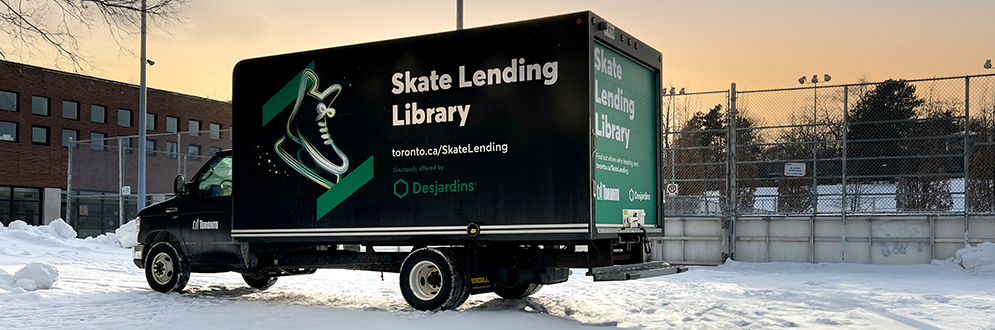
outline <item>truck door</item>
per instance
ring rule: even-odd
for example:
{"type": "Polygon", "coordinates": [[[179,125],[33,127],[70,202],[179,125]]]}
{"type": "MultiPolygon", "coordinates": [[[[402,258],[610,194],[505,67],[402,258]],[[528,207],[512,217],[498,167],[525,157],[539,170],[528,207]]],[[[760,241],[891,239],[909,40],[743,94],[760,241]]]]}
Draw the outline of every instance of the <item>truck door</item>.
{"type": "Polygon", "coordinates": [[[190,230],[184,230],[184,241],[188,243],[187,249],[192,265],[200,265],[204,267],[212,267],[242,263],[237,256],[237,249],[231,238],[232,190],[232,163],[231,152],[216,155],[205,167],[201,169],[188,187],[188,195],[183,199],[180,209],[180,216],[186,219],[185,223],[190,230]]]}

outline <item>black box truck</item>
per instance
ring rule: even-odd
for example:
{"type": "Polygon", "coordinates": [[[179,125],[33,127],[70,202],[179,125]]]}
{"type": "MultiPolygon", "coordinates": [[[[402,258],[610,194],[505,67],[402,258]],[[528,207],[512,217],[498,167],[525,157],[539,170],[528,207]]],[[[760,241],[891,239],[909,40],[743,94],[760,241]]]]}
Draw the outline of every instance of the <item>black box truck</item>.
{"type": "Polygon", "coordinates": [[[233,149],[218,153],[189,180],[176,177],[174,198],[142,209],[134,259],[156,292],[182,291],[191,272],[240,272],[250,287],[265,289],[281,276],[307,274],[323,268],[400,272],[400,290],[408,303],[419,310],[453,309],[471,294],[494,292],[505,298],[521,298],[536,292],[543,285],[567,281],[571,268],[586,268],[594,280],[624,280],[682,272],[686,267],[648,261],[649,240],[662,237],[660,85],[663,55],[590,11],[487,27],[244,60],[235,65],[233,83],[233,149]]]}

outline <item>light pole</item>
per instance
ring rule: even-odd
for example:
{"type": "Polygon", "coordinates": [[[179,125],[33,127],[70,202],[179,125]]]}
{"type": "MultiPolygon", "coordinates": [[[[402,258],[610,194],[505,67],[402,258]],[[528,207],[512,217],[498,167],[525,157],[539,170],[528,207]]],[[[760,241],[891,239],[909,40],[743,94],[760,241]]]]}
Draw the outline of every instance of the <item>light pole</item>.
{"type": "Polygon", "coordinates": [[[456,17],[457,23],[457,29],[458,31],[463,30],[463,0],[457,0],[457,13],[456,17]]]}
{"type": "MultiPolygon", "coordinates": [[[[812,185],[812,189],[813,197],[812,201],[813,211],[813,216],[817,214],[818,201],[819,193],[818,195],[817,174],[817,146],[818,148],[817,129],[818,125],[817,120],[817,90],[819,81],[818,79],[818,75],[813,75],[810,81],[807,81],[805,75],[798,79],[799,84],[803,84],[809,82],[815,85],[813,89],[814,93],[813,114],[813,120],[812,129],[813,135],[812,139],[813,143],[812,185]]],[[[831,80],[831,76],[827,74],[824,74],[824,82],[828,82],[831,80]]]]}
{"type": "Polygon", "coordinates": [[[138,172],[137,183],[138,196],[137,207],[139,212],[145,207],[146,181],[146,114],[146,64],[152,62],[147,62],[146,53],[146,0],[142,0],[141,5],[141,66],[140,81],[139,112],[138,172]]]}

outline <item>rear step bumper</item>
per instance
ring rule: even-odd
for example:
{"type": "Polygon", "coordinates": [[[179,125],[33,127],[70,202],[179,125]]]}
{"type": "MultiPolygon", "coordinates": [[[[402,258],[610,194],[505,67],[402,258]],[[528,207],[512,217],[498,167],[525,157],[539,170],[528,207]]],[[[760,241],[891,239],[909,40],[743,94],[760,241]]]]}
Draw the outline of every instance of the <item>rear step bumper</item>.
{"type": "Polygon", "coordinates": [[[619,281],[639,279],[680,273],[688,271],[687,266],[681,265],[672,265],[666,262],[659,261],[657,262],[651,262],[636,264],[611,266],[592,268],[586,275],[594,277],[594,281],[619,281]]]}

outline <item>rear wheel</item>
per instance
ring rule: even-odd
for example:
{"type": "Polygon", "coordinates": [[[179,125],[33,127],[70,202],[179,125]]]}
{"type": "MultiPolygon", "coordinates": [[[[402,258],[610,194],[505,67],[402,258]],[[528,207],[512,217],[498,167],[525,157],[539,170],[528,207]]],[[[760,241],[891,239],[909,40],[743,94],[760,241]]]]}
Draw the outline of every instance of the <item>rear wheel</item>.
{"type": "Polygon", "coordinates": [[[538,291],[542,288],[543,284],[517,284],[511,285],[499,284],[494,287],[494,293],[505,299],[521,299],[530,296],[538,291]]]}
{"type": "Polygon", "coordinates": [[[190,273],[189,266],[181,252],[171,242],[158,242],[153,245],[146,257],[145,264],[145,270],[147,281],[153,290],[164,293],[182,291],[190,277],[190,273]]]}
{"type": "Polygon", "coordinates": [[[278,277],[267,276],[254,272],[250,272],[248,273],[242,273],[242,277],[246,284],[255,289],[261,290],[265,290],[269,288],[274,285],[278,281],[278,277]]]}
{"type": "Polygon", "coordinates": [[[469,288],[462,263],[448,251],[429,248],[424,248],[415,251],[408,255],[402,265],[400,276],[400,286],[402,294],[407,302],[414,308],[420,310],[440,310],[453,309],[463,304],[469,295],[469,288]]]}

